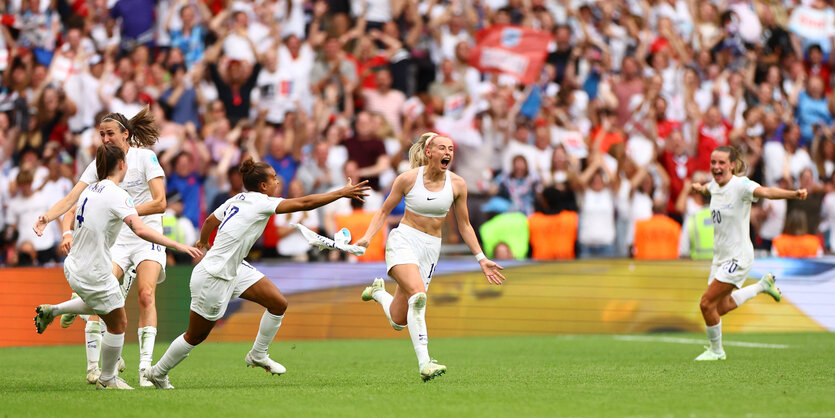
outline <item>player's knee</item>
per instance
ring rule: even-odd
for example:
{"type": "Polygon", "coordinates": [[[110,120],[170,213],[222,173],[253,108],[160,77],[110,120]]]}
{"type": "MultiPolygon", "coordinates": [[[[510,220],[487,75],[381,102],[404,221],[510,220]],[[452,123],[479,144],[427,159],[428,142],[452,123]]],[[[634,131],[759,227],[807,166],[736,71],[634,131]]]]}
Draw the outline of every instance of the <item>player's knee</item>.
{"type": "Polygon", "coordinates": [[[124,315],[123,317],[111,321],[107,325],[107,332],[111,334],[121,334],[125,333],[127,326],[127,319],[124,315]]]}
{"type": "Polygon", "coordinates": [[[146,309],[155,306],[155,291],[148,289],[139,289],[138,296],[138,300],[140,308],[146,309]]]}
{"type": "Polygon", "coordinates": [[[274,315],[283,315],[286,311],[289,305],[285,297],[282,295],[272,300],[268,309],[269,312],[274,315]]]}
{"type": "Polygon", "coordinates": [[[197,345],[201,343],[208,338],[209,334],[210,334],[211,330],[204,332],[195,332],[187,331],[184,336],[184,338],[188,344],[193,345],[191,346],[197,345]]]}
{"type": "Polygon", "coordinates": [[[708,312],[713,309],[715,308],[715,303],[706,296],[703,295],[700,301],[699,305],[702,313],[708,312]]]}

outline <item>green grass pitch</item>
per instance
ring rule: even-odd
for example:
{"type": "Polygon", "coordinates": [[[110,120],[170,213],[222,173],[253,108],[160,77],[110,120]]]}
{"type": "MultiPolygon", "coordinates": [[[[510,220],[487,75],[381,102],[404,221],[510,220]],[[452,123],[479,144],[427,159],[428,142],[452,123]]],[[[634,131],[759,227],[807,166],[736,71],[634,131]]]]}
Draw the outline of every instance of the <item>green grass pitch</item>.
{"type": "MultiPolygon", "coordinates": [[[[835,334],[737,334],[725,336],[728,361],[699,364],[692,359],[702,352],[703,334],[642,335],[633,340],[612,336],[567,336],[431,339],[429,352],[450,369],[447,374],[428,383],[421,382],[409,339],[374,340],[274,342],[269,353],[289,369],[284,376],[271,376],[259,369],[246,368],[243,359],[251,344],[205,342],[170,375],[174,390],[97,391],[84,380],[84,346],[0,349],[2,373],[0,380],[0,417],[37,416],[69,417],[246,416],[471,416],[475,417],[592,416],[835,416],[835,334]],[[744,343],[770,344],[764,347],[744,343]]],[[[127,345],[124,354],[129,366],[123,375],[131,385],[138,385],[136,370],[137,345],[127,345]]],[[[157,344],[155,358],[160,357],[168,344],[157,344]]]]}

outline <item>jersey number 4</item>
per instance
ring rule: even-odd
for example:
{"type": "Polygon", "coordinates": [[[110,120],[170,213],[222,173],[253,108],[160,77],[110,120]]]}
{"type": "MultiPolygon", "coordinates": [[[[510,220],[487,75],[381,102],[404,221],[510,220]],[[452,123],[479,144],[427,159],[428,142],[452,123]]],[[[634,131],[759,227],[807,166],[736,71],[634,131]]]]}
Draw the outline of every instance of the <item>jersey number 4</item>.
{"type": "Polygon", "coordinates": [[[225,218],[223,222],[217,230],[221,230],[226,223],[236,214],[238,213],[239,209],[239,208],[235,206],[230,206],[232,207],[228,208],[224,215],[224,219],[225,218]]]}
{"type": "Polygon", "coordinates": [[[83,217],[86,204],[89,198],[85,198],[84,202],[83,202],[79,212],[76,216],[76,219],[78,223],[78,224],[79,229],[82,225],[84,221],[84,217],[83,217]]]}

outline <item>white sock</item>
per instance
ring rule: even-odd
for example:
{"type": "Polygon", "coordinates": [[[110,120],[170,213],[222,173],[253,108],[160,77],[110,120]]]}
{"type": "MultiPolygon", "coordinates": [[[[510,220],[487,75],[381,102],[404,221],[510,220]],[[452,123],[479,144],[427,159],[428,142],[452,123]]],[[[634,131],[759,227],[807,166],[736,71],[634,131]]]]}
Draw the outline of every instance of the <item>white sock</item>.
{"type": "Polygon", "coordinates": [[[102,328],[99,321],[88,321],[85,326],[86,357],[87,359],[87,371],[91,371],[99,366],[100,353],[102,338],[102,328]]]}
{"type": "Polygon", "coordinates": [[[724,351],[722,344],[721,319],[720,318],[720,322],[715,325],[711,326],[706,326],[707,333],[710,343],[710,348],[713,352],[718,353],[723,353],[724,351]]]}
{"type": "Polygon", "coordinates": [[[74,298],[56,305],[52,305],[52,311],[53,315],[57,317],[62,314],[68,313],[73,314],[96,314],[81,298],[74,298]]]}
{"type": "Polygon", "coordinates": [[[407,322],[410,336],[412,340],[416,355],[420,366],[422,366],[430,361],[428,350],[428,334],[425,320],[426,300],[426,294],[423,292],[418,292],[410,297],[408,301],[407,322]]]}
{"type": "Polygon", "coordinates": [[[384,289],[376,290],[372,295],[373,299],[378,302],[381,306],[392,327],[399,331],[406,327],[403,325],[397,324],[391,319],[390,308],[391,304],[393,300],[393,296],[384,289]]]}
{"type": "Polygon", "coordinates": [[[736,302],[737,306],[740,306],[760,293],[764,291],[762,284],[759,282],[734,291],[731,294],[731,298],[736,302]]]}
{"type": "Polygon", "coordinates": [[[141,369],[144,365],[150,366],[153,360],[153,353],[157,331],[156,327],[150,326],[137,329],[140,355],[139,364],[141,369]]]}
{"type": "Polygon", "coordinates": [[[83,315],[79,315],[78,317],[79,317],[84,321],[86,322],[90,320],[89,319],[90,315],[86,315],[87,314],[83,315]]]}
{"type": "Polygon", "coordinates": [[[251,351],[252,352],[252,356],[258,359],[263,359],[266,355],[269,345],[273,340],[281,325],[283,315],[276,315],[272,314],[267,310],[265,310],[261,320],[258,332],[251,351]]]}
{"type": "Polygon", "coordinates": [[[124,342],[124,333],[120,334],[112,334],[106,331],[102,339],[101,360],[102,358],[102,370],[100,378],[103,381],[111,380],[116,376],[118,359],[120,358],[124,342]]]}
{"type": "Polygon", "coordinates": [[[175,367],[188,356],[190,352],[195,346],[186,342],[184,338],[184,334],[182,334],[173,341],[160,360],[154,366],[158,375],[163,376],[168,374],[170,370],[175,367]]]}

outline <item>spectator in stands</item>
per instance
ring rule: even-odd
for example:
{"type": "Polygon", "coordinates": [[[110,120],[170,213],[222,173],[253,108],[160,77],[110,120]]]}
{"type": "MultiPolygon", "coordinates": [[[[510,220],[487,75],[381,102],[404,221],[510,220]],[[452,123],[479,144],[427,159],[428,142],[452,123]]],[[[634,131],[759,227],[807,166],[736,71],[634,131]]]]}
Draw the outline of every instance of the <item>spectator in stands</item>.
{"type": "Polygon", "coordinates": [[[550,171],[546,173],[542,181],[543,190],[541,194],[542,198],[540,211],[546,214],[558,214],[564,210],[577,212],[578,208],[575,191],[579,188],[577,172],[579,172],[580,162],[575,158],[569,155],[566,151],[564,146],[560,145],[554,148],[552,158],[550,171]]]}
{"type": "Polygon", "coordinates": [[[772,254],[780,257],[805,258],[820,257],[823,253],[823,248],[820,241],[817,236],[811,234],[806,222],[806,214],[800,210],[792,210],[788,214],[784,233],[776,237],[773,242],[772,250],[772,254]]]}
{"type": "Polygon", "coordinates": [[[354,136],[343,142],[347,150],[349,160],[356,162],[359,168],[360,181],[369,180],[369,186],[376,191],[381,191],[379,177],[382,173],[391,168],[390,160],[382,140],[376,136],[370,113],[362,111],[358,114],[356,119],[354,131],[354,136]]]}
{"type": "Polygon", "coordinates": [[[495,180],[494,184],[490,189],[491,194],[507,199],[511,203],[509,212],[521,212],[527,216],[533,213],[537,194],[540,190],[539,179],[536,173],[530,170],[526,158],[521,155],[517,155],[512,158],[512,167],[510,171],[501,173],[495,180]]]}
{"type": "Polygon", "coordinates": [[[200,228],[202,220],[204,219],[205,208],[203,184],[207,178],[194,168],[193,157],[188,151],[182,151],[178,153],[169,161],[164,157],[160,160],[164,167],[168,167],[167,171],[169,174],[167,178],[167,193],[176,192],[180,194],[183,204],[183,215],[192,222],[195,228],[200,228]]]}
{"type": "MultiPolygon", "coordinates": [[[[228,57],[224,60],[224,65],[218,65],[221,49],[224,45],[223,41],[230,38],[233,34],[246,41],[252,54],[258,57],[254,43],[247,36],[244,28],[237,26],[235,32],[229,32],[224,39],[218,41],[205,53],[205,59],[212,80],[217,89],[218,97],[223,103],[231,124],[235,125],[238,121],[249,117],[251,93],[254,88],[261,66],[257,59],[253,66],[250,62],[228,57]]],[[[236,16],[245,16],[244,12],[239,12],[236,16]]]]}
{"type": "Polygon", "coordinates": [[[374,78],[376,81],[374,89],[363,89],[361,92],[365,101],[365,108],[371,112],[377,112],[382,115],[393,130],[394,135],[399,135],[401,131],[401,114],[406,98],[401,91],[392,89],[392,80],[391,73],[387,68],[383,68],[376,71],[374,78]]]}
{"type": "Polygon", "coordinates": [[[615,257],[615,195],[618,189],[619,181],[616,175],[609,167],[600,152],[593,152],[589,158],[588,165],[582,173],[578,180],[582,193],[582,208],[580,212],[578,239],[580,251],[579,258],[615,257]]]}
{"type": "Polygon", "coordinates": [[[17,236],[17,251],[18,265],[40,265],[56,260],[56,248],[58,241],[58,234],[54,228],[45,229],[42,236],[38,237],[30,226],[37,222],[39,214],[45,213],[50,207],[50,203],[41,192],[33,188],[34,175],[32,171],[24,170],[17,173],[16,182],[19,194],[9,201],[8,224],[12,227],[11,234],[17,236]]]}
{"type": "Polygon", "coordinates": [[[169,70],[171,77],[170,86],[162,94],[159,100],[160,105],[166,110],[170,120],[175,123],[184,125],[190,122],[199,128],[200,122],[198,110],[202,105],[203,98],[200,92],[187,84],[187,76],[186,67],[180,64],[175,64],[169,70]]]}

